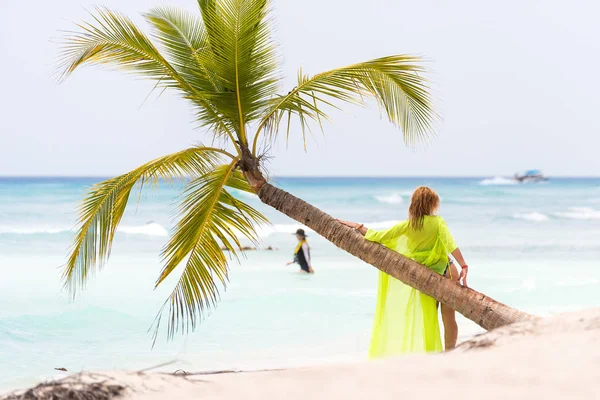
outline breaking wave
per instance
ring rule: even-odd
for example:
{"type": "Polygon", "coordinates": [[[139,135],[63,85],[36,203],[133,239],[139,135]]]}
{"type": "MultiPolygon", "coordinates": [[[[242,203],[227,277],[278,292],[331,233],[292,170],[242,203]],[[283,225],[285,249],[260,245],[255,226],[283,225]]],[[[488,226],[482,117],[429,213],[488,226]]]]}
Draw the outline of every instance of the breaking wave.
{"type": "Polygon", "coordinates": [[[516,219],[520,219],[535,222],[541,222],[549,220],[548,216],[542,213],[536,212],[530,212],[528,213],[518,213],[513,216],[516,219]]]}
{"type": "Polygon", "coordinates": [[[565,212],[561,212],[555,213],[556,216],[561,218],[577,220],[596,220],[600,219],[600,211],[593,208],[583,207],[571,207],[565,212]]]}
{"type": "Polygon", "coordinates": [[[137,226],[123,226],[118,228],[117,231],[129,234],[135,234],[151,236],[157,236],[164,237],[168,236],[168,231],[164,227],[157,223],[153,222],[146,223],[148,224],[137,226]]]}
{"type": "Polygon", "coordinates": [[[515,180],[508,178],[497,176],[498,177],[484,179],[478,183],[481,185],[488,186],[493,186],[512,185],[516,185],[517,183],[515,180]]]}
{"type": "MultiPolygon", "coordinates": [[[[34,226],[0,226],[0,234],[28,235],[43,234],[51,234],[72,233],[76,231],[70,228],[62,227],[34,226]]],[[[122,226],[118,227],[117,232],[120,232],[128,234],[151,236],[158,236],[163,237],[168,236],[168,232],[164,227],[157,223],[153,222],[146,223],[148,224],[140,225],[122,226]]]]}
{"type": "Polygon", "coordinates": [[[41,234],[55,234],[72,231],[71,229],[62,227],[33,226],[30,227],[26,226],[22,227],[0,226],[0,234],[16,234],[20,235],[41,234]]]}
{"type": "Polygon", "coordinates": [[[396,193],[394,193],[390,195],[386,195],[374,196],[376,200],[380,202],[380,203],[393,204],[401,204],[404,202],[403,198],[400,194],[396,193]]]}

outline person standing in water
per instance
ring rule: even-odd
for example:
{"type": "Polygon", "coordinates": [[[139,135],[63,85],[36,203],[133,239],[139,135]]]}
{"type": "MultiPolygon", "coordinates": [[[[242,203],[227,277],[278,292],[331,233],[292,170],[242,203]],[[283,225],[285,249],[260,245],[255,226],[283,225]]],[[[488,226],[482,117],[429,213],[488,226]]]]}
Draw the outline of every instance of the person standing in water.
{"type": "MultiPolygon", "coordinates": [[[[436,215],[440,202],[439,196],[429,187],[419,187],[414,192],[409,209],[408,218],[389,229],[380,231],[369,229],[362,224],[345,221],[340,222],[356,230],[368,240],[379,243],[407,257],[424,265],[439,274],[467,286],[468,267],[443,218],[436,215]],[[461,267],[460,273],[448,257],[450,253],[461,267]]],[[[375,317],[369,353],[370,358],[386,357],[406,353],[443,351],[438,320],[438,305],[435,299],[426,295],[383,272],[380,272],[375,317]]],[[[443,304],[442,315],[445,328],[446,351],[455,346],[458,331],[455,319],[455,311],[443,304]]]]}
{"type": "Polygon", "coordinates": [[[298,244],[295,249],[294,254],[294,260],[286,264],[289,265],[295,263],[300,264],[301,272],[310,273],[314,273],[314,270],[312,269],[310,253],[310,248],[306,239],[307,237],[303,229],[298,229],[295,234],[298,241],[298,244]]]}

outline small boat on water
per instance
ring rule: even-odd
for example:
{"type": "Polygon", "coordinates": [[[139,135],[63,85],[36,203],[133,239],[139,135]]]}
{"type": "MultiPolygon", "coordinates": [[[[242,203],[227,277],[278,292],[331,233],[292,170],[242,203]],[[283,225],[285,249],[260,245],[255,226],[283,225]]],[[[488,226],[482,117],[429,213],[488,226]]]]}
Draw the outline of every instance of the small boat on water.
{"type": "Polygon", "coordinates": [[[534,170],[529,170],[522,173],[517,173],[513,176],[515,180],[520,183],[532,183],[546,181],[549,179],[544,176],[541,170],[533,169],[534,170]]]}

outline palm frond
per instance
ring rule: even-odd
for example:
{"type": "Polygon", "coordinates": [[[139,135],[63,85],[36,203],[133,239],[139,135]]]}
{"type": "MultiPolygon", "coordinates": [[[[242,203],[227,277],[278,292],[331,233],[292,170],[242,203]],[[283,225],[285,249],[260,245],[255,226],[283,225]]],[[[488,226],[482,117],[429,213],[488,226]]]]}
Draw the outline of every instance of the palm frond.
{"type": "Polygon", "coordinates": [[[235,121],[236,130],[240,135],[243,143],[247,143],[246,124],[262,116],[270,100],[277,90],[279,82],[278,73],[279,58],[271,34],[271,25],[269,0],[198,0],[207,34],[210,52],[201,52],[204,64],[209,65],[219,78],[224,87],[223,96],[216,100],[217,107],[231,120],[235,121]]]}
{"type": "Polygon", "coordinates": [[[267,221],[258,211],[232,196],[229,189],[253,192],[239,168],[241,164],[246,170],[257,161],[256,147],[260,137],[274,140],[282,122],[286,125],[289,136],[292,117],[298,119],[304,139],[313,124],[327,118],[326,110],[340,102],[364,104],[366,98],[373,98],[385,111],[390,121],[401,128],[406,142],[411,144],[431,131],[436,115],[432,108],[428,87],[418,58],[409,56],[385,57],[329,71],[310,77],[300,70],[297,86],[285,95],[276,95],[279,84],[279,57],[271,35],[270,0],[198,0],[201,18],[175,8],[160,6],[144,14],[152,28],[151,40],[128,18],[105,8],[97,9],[91,23],[83,23],[65,39],[61,64],[64,79],[80,66],[96,64],[120,68],[156,82],[156,87],[176,90],[193,104],[199,126],[210,128],[214,139],[228,139],[236,148],[237,156],[216,148],[196,147],[155,160],[125,174],[93,186],[79,210],[79,227],[63,275],[65,286],[73,295],[108,259],[115,233],[136,183],[141,188],[147,183],[156,184],[158,180],[190,177],[180,209],[180,218],[162,252],[164,265],[155,285],[160,285],[180,267],[182,271],[172,292],[157,315],[155,340],[164,310],[169,309],[168,336],[194,329],[206,309],[214,305],[228,278],[228,260],[223,249],[236,259],[242,254],[240,241],[243,236],[253,242],[258,240],[256,226],[267,221]],[[247,127],[250,123],[258,126],[252,150],[255,160],[249,153],[247,127]]]}
{"type": "Polygon", "coordinates": [[[140,191],[145,184],[156,184],[160,178],[169,180],[170,179],[202,176],[215,165],[219,163],[223,155],[233,156],[219,149],[203,147],[195,147],[159,158],[141,166],[130,172],[94,185],[90,190],[79,209],[79,228],[74,241],[70,255],[63,271],[63,277],[64,283],[70,294],[74,296],[78,288],[85,286],[87,279],[96,269],[101,268],[109,256],[112,243],[117,227],[124,213],[132,190],[136,183],[140,183],[140,191]]]}
{"type": "Polygon", "coordinates": [[[181,83],[175,70],[160,53],[145,34],[128,18],[120,14],[105,8],[96,8],[96,15],[92,14],[94,23],[85,22],[77,25],[81,31],[71,33],[65,39],[63,45],[60,66],[63,78],[68,76],[76,69],[85,64],[100,64],[123,68],[159,82],[163,86],[180,87],[181,83]]]}
{"type": "Polygon", "coordinates": [[[241,248],[239,236],[246,237],[256,244],[258,239],[254,226],[267,222],[266,218],[254,209],[231,195],[227,188],[253,192],[234,161],[230,164],[220,166],[190,183],[181,206],[181,216],[169,242],[162,251],[165,265],[157,281],[156,286],[160,285],[179,265],[185,264],[182,274],[172,293],[161,310],[156,321],[155,340],[164,308],[169,307],[169,319],[168,336],[172,337],[176,331],[186,332],[194,329],[204,310],[214,305],[218,298],[219,285],[226,285],[228,269],[228,261],[222,248],[227,249],[236,259],[241,248]]]}
{"type": "Polygon", "coordinates": [[[267,135],[275,135],[279,130],[283,115],[299,117],[303,136],[308,128],[307,121],[311,120],[320,123],[321,119],[328,117],[322,106],[335,106],[335,101],[364,104],[365,98],[374,98],[385,111],[390,121],[401,129],[407,144],[411,145],[432,133],[434,120],[438,117],[432,106],[427,80],[422,76],[426,71],[419,58],[405,55],[399,55],[380,58],[332,70],[310,77],[300,71],[297,86],[285,95],[280,95],[272,99],[271,106],[262,119],[254,139],[253,151],[256,155],[257,142],[261,131],[266,131],[267,135]]]}
{"type": "MultiPolygon", "coordinates": [[[[181,51],[180,44],[173,40],[167,41],[168,34],[163,34],[163,44],[168,55],[174,59],[173,65],[160,52],[146,35],[127,17],[105,8],[96,8],[96,15],[92,14],[93,22],[78,24],[79,31],[70,33],[64,40],[59,67],[62,79],[66,78],[79,67],[87,64],[92,65],[96,64],[120,68],[156,82],[156,87],[175,89],[194,104],[199,125],[210,127],[215,135],[229,136],[234,143],[233,134],[234,128],[231,121],[227,120],[211,101],[211,97],[220,95],[211,88],[210,80],[207,74],[198,74],[194,64],[184,65],[183,59],[177,57],[181,51]]],[[[163,29],[167,30],[167,12],[162,10],[155,11],[156,17],[153,21],[163,29]],[[159,16],[164,18],[159,21],[159,16]]],[[[182,34],[190,34],[199,26],[197,20],[190,26],[186,26],[182,34]]],[[[199,37],[191,36],[193,46],[198,45],[199,37]]],[[[181,16],[176,22],[182,23],[186,19],[181,16]]],[[[196,35],[202,36],[202,29],[196,35]]],[[[190,58],[191,63],[195,60],[190,58]]]]}
{"type": "Polygon", "coordinates": [[[160,43],[171,64],[182,76],[199,90],[204,92],[217,91],[221,89],[218,84],[218,80],[214,73],[203,62],[201,54],[205,55],[209,51],[206,32],[201,18],[179,8],[166,6],[157,6],[144,15],[154,29],[153,37],[160,43]]]}

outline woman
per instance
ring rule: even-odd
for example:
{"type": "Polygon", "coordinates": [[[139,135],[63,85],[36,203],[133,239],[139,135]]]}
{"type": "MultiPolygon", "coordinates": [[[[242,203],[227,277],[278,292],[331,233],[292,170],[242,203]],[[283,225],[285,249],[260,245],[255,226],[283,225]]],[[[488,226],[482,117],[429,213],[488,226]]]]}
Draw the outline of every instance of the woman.
{"type": "Polygon", "coordinates": [[[303,229],[298,229],[295,234],[298,241],[298,245],[296,247],[294,251],[294,257],[293,261],[287,263],[287,265],[294,263],[299,263],[302,272],[309,273],[314,273],[314,270],[312,269],[310,253],[310,248],[306,239],[307,235],[303,229]]]}
{"type": "MultiPolygon", "coordinates": [[[[442,352],[436,300],[408,286],[387,274],[380,271],[375,319],[369,352],[370,359],[406,353],[423,352],[442,352]]],[[[468,267],[443,218],[435,215],[439,207],[439,196],[429,187],[419,187],[414,192],[409,209],[409,218],[387,230],[376,231],[354,222],[339,221],[364,235],[367,240],[380,243],[428,267],[439,274],[444,274],[466,286],[468,267]],[[462,268],[460,274],[449,261],[448,254],[452,255],[462,268]]],[[[446,350],[455,347],[457,335],[457,329],[454,310],[442,304],[442,314],[445,327],[446,350]]]]}

